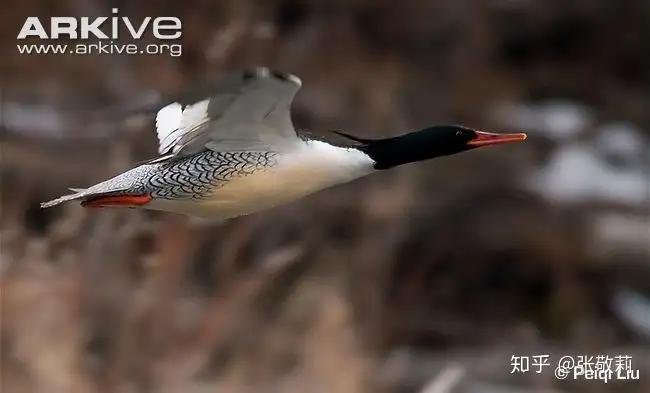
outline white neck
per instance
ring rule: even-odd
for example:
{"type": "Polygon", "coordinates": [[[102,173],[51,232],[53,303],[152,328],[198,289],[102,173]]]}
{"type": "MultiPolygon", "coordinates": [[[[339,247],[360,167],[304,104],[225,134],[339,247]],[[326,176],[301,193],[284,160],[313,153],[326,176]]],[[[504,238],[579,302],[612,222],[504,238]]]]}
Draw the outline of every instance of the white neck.
{"type": "Polygon", "coordinates": [[[304,168],[308,177],[314,178],[314,181],[322,181],[326,183],[323,188],[334,184],[347,182],[369,174],[373,172],[375,161],[371,159],[368,155],[357,149],[335,146],[325,142],[314,140],[302,142],[300,147],[295,151],[288,153],[282,164],[304,168]]]}

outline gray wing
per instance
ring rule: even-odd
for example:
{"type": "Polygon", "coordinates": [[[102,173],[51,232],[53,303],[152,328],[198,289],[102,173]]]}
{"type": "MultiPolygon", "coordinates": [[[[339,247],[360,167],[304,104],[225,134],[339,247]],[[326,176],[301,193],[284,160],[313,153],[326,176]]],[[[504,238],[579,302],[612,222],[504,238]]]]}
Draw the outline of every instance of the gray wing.
{"type": "Polygon", "coordinates": [[[214,84],[201,87],[201,91],[194,91],[160,109],[156,118],[156,127],[159,144],[158,153],[167,157],[191,154],[206,148],[216,151],[251,150],[266,149],[298,138],[291,120],[290,111],[293,98],[302,85],[300,79],[294,75],[275,72],[265,67],[230,73],[214,84]]]}

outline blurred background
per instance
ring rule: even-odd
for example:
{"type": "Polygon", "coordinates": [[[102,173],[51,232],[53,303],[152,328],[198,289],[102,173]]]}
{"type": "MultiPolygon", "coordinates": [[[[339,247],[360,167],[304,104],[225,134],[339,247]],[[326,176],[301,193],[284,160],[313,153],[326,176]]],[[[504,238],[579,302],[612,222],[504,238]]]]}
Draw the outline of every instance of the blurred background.
{"type": "Polygon", "coordinates": [[[574,0],[256,0],[114,1],[104,0],[6,0],[0,14],[0,135],[1,145],[0,301],[1,392],[174,392],[473,393],[648,392],[650,388],[650,226],[649,181],[650,1],[574,0]],[[138,113],[187,84],[258,64],[297,74],[304,83],[295,100],[293,116],[296,127],[317,132],[334,128],[370,138],[394,135],[435,124],[454,123],[491,131],[527,131],[526,143],[501,146],[403,167],[320,192],[290,205],[217,224],[170,214],[130,210],[85,210],[75,204],[41,211],[38,204],[66,192],[67,187],[89,186],[156,154],[153,116],[138,113]],[[178,16],[183,24],[182,55],[20,55],[15,38],[27,16],[110,16],[112,6],[136,22],[150,16],[178,16]],[[562,355],[632,355],[632,368],[640,371],[639,381],[556,380],[552,371],[562,355]],[[552,358],[543,372],[512,373],[511,357],[545,354],[552,358]]]}

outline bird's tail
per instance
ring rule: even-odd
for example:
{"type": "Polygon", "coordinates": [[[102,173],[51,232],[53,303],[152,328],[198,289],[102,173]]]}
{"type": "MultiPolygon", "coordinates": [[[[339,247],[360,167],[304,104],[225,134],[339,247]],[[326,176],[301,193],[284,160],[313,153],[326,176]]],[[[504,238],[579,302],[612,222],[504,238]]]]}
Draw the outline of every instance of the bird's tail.
{"type": "Polygon", "coordinates": [[[52,207],[64,203],[78,200],[82,200],[88,196],[87,189],[71,188],[68,189],[74,193],[66,195],[60,197],[40,204],[41,209],[52,207]]]}
{"type": "Polygon", "coordinates": [[[47,202],[41,203],[41,208],[49,208],[63,203],[75,201],[80,201],[82,206],[87,207],[122,206],[140,206],[148,203],[152,200],[151,196],[144,194],[138,194],[126,193],[122,190],[118,191],[102,192],[94,192],[90,189],[69,189],[76,192],[71,194],[65,195],[47,202]]]}
{"type": "Polygon", "coordinates": [[[137,180],[149,175],[151,169],[151,165],[142,165],[120,174],[112,178],[85,189],[70,188],[73,193],[40,204],[42,208],[47,208],[59,205],[67,202],[80,201],[82,206],[87,207],[120,206],[139,206],[148,203],[152,200],[151,196],[140,191],[137,180]]]}

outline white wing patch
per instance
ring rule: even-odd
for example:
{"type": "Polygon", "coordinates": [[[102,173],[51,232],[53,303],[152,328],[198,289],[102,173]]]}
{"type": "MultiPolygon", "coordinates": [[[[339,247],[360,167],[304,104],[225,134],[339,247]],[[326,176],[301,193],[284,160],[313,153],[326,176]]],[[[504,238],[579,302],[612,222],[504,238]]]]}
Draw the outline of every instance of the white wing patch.
{"type": "Polygon", "coordinates": [[[183,110],[183,114],[179,128],[188,132],[195,130],[203,125],[209,121],[208,112],[208,106],[211,100],[207,99],[194,104],[189,105],[183,110]]]}
{"type": "Polygon", "coordinates": [[[175,102],[163,108],[158,112],[156,120],[157,133],[159,144],[158,154],[164,154],[171,151],[177,152],[176,146],[181,147],[179,143],[183,138],[195,132],[207,124],[209,120],[208,111],[210,100],[207,99],[192,105],[188,105],[183,108],[181,104],[175,102]]]}
{"type": "Polygon", "coordinates": [[[156,119],[156,125],[159,144],[158,154],[184,154],[194,152],[206,147],[215,150],[226,150],[251,148],[265,145],[267,141],[297,138],[290,117],[290,107],[294,96],[301,86],[301,80],[293,75],[279,73],[262,67],[256,69],[235,73],[228,75],[208,90],[199,102],[191,99],[172,103],[159,110],[156,119]]]}
{"type": "Polygon", "coordinates": [[[183,108],[179,103],[175,102],[164,107],[158,111],[156,118],[156,124],[157,136],[159,144],[158,153],[163,155],[173,145],[174,139],[173,135],[180,127],[183,115],[183,108]]]}

